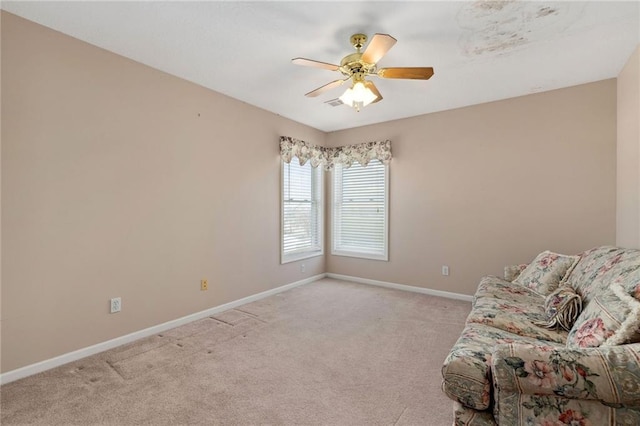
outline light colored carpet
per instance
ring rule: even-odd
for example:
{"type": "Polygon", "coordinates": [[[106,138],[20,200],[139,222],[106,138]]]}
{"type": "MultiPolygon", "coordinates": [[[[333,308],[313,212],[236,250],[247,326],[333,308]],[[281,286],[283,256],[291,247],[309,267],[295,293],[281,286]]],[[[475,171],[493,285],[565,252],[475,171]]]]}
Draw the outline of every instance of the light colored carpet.
{"type": "Polygon", "coordinates": [[[470,303],[371,286],[325,279],[301,287],[113,349],[1,387],[1,424],[93,425],[170,424],[246,425],[251,424],[289,425],[426,425],[443,426],[452,424],[452,403],[440,390],[440,368],[446,355],[458,336],[470,309],[470,303]]]}

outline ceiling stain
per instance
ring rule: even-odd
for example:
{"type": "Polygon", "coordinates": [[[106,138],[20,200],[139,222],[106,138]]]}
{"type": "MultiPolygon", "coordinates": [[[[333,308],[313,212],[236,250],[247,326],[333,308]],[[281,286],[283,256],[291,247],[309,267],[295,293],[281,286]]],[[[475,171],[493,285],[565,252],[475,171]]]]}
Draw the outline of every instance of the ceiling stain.
{"type": "Polygon", "coordinates": [[[534,2],[510,0],[480,0],[462,6],[456,17],[458,24],[464,31],[459,41],[459,45],[463,53],[468,56],[503,55],[525,46],[530,43],[556,37],[578,19],[582,12],[583,5],[569,2],[534,2]]]}
{"type": "Polygon", "coordinates": [[[537,15],[538,18],[549,15],[555,13],[557,13],[557,9],[555,9],[551,7],[543,7],[538,10],[537,15]]]}
{"type": "Polygon", "coordinates": [[[515,0],[487,0],[483,1],[481,0],[476,2],[471,6],[479,9],[488,10],[498,11],[504,9],[505,5],[514,1],[515,0]]]}

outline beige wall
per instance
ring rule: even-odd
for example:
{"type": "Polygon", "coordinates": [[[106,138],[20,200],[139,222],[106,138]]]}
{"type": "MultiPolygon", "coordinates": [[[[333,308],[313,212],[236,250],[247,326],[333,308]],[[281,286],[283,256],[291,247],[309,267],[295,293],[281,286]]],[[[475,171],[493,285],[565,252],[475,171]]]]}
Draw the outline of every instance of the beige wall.
{"type": "Polygon", "coordinates": [[[601,82],[333,133],[328,135],[327,144],[333,146],[383,139],[392,139],[393,158],[390,170],[390,261],[386,262],[330,256],[326,259],[328,272],[467,294],[473,293],[481,276],[488,274],[501,274],[504,265],[530,261],[538,252],[548,249],[564,253],[577,253],[593,246],[615,243],[616,80],[606,80],[601,82]],[[441,265],[450,266],[450,277],[441,276],[441,265]]]}
{"type": "Polygon", "coordinates": [[[324,257],[305,260],[306,272],[302,274],[298,262],[285,265],[279,263],[280,214],[278,137],[283,134],[322,144],[326,134],[162,73],[4,12],[2,18],[2,300],[1,316],[3,373],[7,371],[324,272],[324,257]],[[112,315],[108,313],[108,299],[122,296],[123,312],[112,315]],[[198,282],[204,277],[210,278],[210,290],[201,293],[198,282]]]}
{"type": "Polygon", "coordinates": [[[471,295],[481,275],[501,272],[502,265],[527,261],[544,248],[570,253],[615,240],[615,84],[614,80],[335,133],[328,135],[184,81],[2,12],[2,175],[2,281],[0,327],[2,335],[1,370],[5,372],[326,271],[324,257],[305,260],[306,273],[300,273],[299,262],[279,265],[279,180],[278,135],[285,134],[319,144],[341,145],[383,138],[392,139],[390,263],[327,256],[327,271],[471,295]],[[108,315],[108,298],[122,296],[123,312],[108,315]],[[210,291],[199,292],[199,279],[209,277],[210,291]],[[448,279],[439,275],[442,263],[452,268],[448,279]]]}
{"type": "Polygon", "coordinates": [[[625,247],[640,248],[640,45],[630,58],[619,75],[617,81],[617,219],[616,244],[625,247]]]}

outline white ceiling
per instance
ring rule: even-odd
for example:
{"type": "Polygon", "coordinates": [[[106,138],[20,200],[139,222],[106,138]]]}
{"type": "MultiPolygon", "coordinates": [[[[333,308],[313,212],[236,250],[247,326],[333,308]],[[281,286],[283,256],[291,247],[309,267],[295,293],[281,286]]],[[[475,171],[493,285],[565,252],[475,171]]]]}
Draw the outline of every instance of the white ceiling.
{"type": "Polygon", "coordinates": [[[616,77],[640,40],[640,5],[638,1],[566,2],[479,1],[449,2],[280,2],[270,1],[248,2],[225,1],[191,2],[20,2],[2,1],[2,9],[142,63],[264,109],[324,131],[338,130],[481,103],[616,77]],[[436,74],[428,81],[376,79],[375,83],[385,99],[358,112],[344,105],[333,107],[324,103],[341,95],[345,87],[334,89],[317,98],[305,98],[303,94],[342,76],[336,72],[292,65],[291,58],[300,57],[338,64],[342,57],[354,51],[349,42],[350,34],[389,33],[399,41],[379,63],[379,67],[433,66],[436,74]]]}

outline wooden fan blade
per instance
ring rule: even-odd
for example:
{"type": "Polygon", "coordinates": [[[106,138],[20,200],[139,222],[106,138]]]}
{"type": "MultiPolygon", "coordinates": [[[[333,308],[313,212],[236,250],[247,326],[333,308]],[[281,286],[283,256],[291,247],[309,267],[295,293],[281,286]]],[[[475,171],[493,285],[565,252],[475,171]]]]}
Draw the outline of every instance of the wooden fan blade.
{"type": "Polygon", "coordinates": [[[310,97],[315,97],[326,91],[339,86],[342,85],[345,80],[336,80],[332,82],[331,82],[305,94],[305,96],[310,97]]]}
{"type": "Polygon", "coordinates": [[[375,103],[380,101],[384,98],[382,96],[373,82],[370,81],[366,81],[364,86],[368,88],[378,97],[373,101],[370,103],[375,103]]]}
{"type": "Polygon", "coordinates": [[[397,40],[391,36],[387,34],[375,34],[372,38],[362,56],[361,60],[367,63],[374,64],[378,62],[395,44],[397,40]]]}
{"type": "Polygon", "coordinates": [[[327,63],[308,59],[304,58],[295,58],[291,60],[293,64],[305,66],[325,69],[335,71],[339,69],[339,66],[337,65],[327,63]]]}
{"type": "Polygon", "coordinates": [[[433,68],[429,67],[409,67],[405,68],[383,68],[378,70],[377,75],[384,78],[401,79],[419,79],[426,80],[433,76],[434,72],[433,68]]]}

